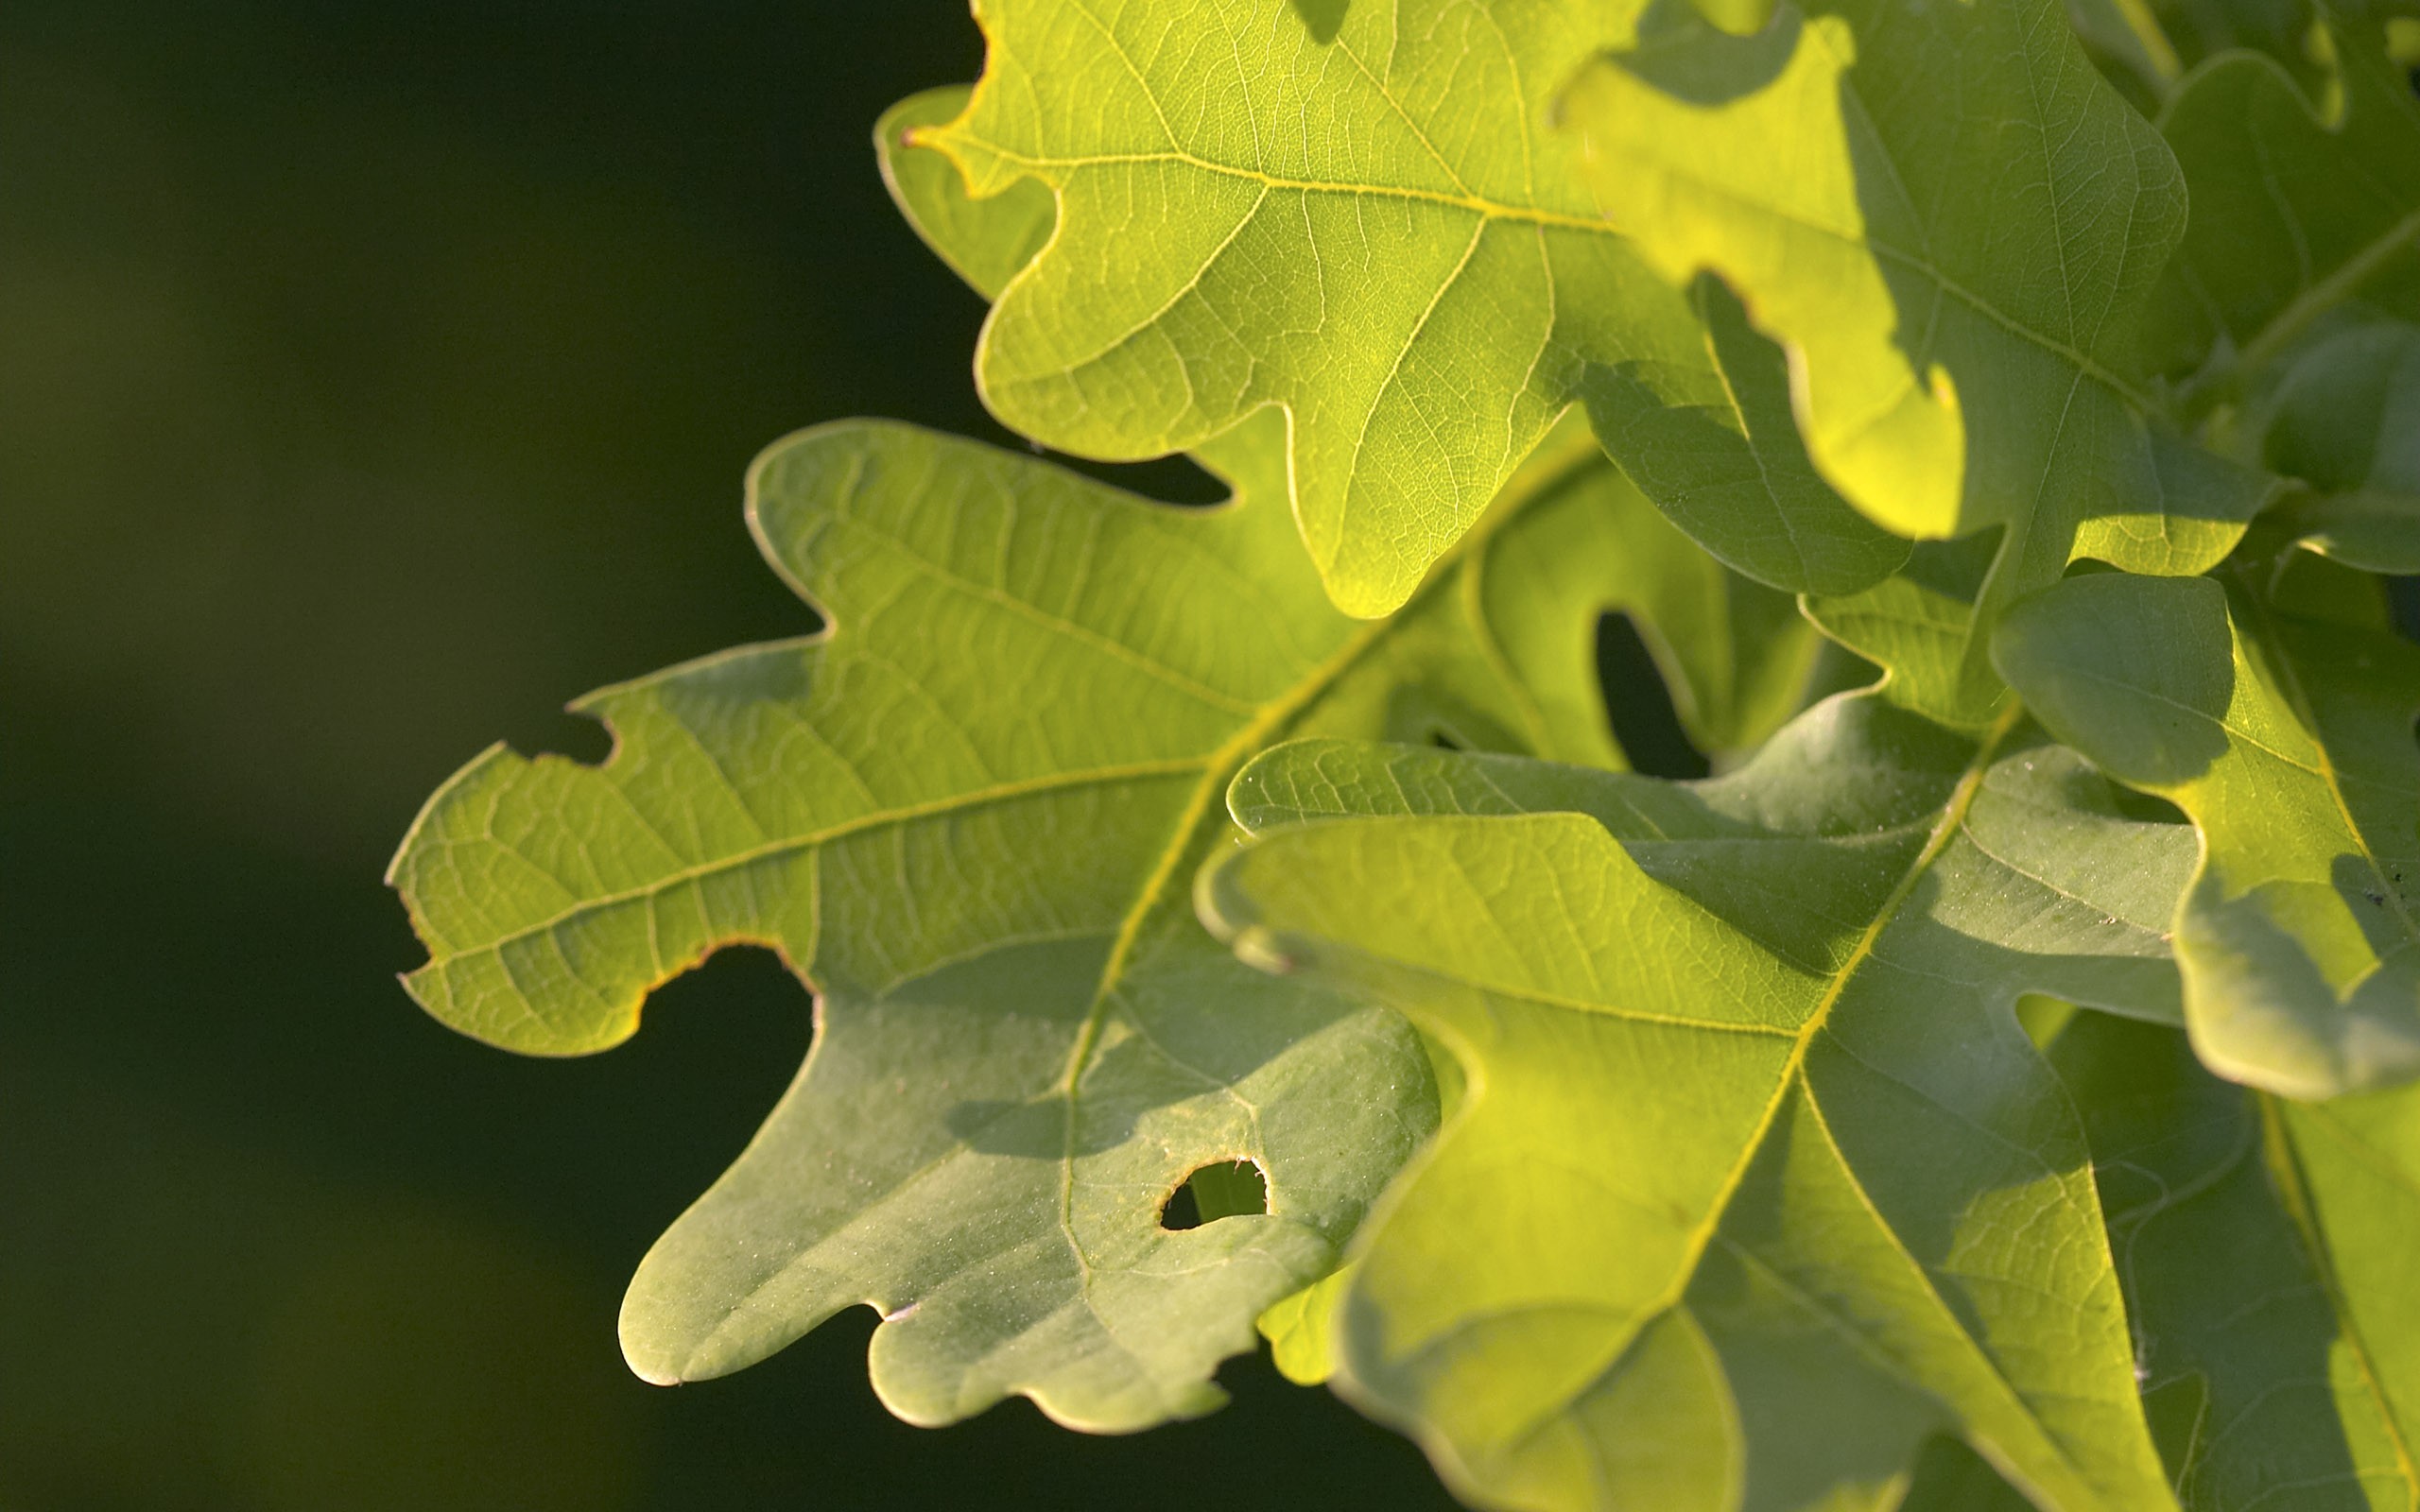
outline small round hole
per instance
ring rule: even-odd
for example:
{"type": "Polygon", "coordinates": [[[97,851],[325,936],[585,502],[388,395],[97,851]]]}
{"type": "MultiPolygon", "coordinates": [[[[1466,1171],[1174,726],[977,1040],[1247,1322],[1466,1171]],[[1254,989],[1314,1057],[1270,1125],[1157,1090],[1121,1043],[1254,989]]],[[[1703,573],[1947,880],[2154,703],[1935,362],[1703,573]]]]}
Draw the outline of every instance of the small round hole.
{"type": "Polygon", "coordinates": [[[1249,1160],[1215,1161],[1197,1168],[1163,1201],[1159,1225],[1166,1231],[1185,1231],[1224,1217],[1265,1213],[1269,1211],[1266,1177],[1256,1162],[1249,1160]]]}

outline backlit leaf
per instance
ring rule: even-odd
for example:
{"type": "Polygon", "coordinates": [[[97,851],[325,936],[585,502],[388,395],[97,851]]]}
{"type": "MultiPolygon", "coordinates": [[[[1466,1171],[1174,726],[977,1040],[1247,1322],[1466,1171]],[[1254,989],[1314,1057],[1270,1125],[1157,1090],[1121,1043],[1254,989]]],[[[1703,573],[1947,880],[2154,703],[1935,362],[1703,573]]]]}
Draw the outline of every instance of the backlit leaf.
{"type": "Polygon", "coordinates": [[[1337,601],[1357,613],[1391,608],[1575,394],[1585,393],[1609,449],[1685,531],[1742,573],[1789,591],[1852,592],[1886,576],[1905,548],[1846,507],[1808,468],[1792,431],[1779,356],[1718,292],[1713,316],[1660,285],[1590,207],[1564,138],[1540,129],[1547,94],[1597,48],[1628,36],[1627,9],[1448,0],[1344,8],[1340,27],[1275,0],[1237,6],[1096,10],[1065,0],[1016,0],[980,8],[992,49],[985,82],[958,121],[920,115],[916,136],[958,157],[981,195],[1054,191],[1067,232],[1003,300],[977,361],[985,396],[1011,425],[1083,455],[1136,457],[1189,445],[1266,403],[1290,413],[1297,514],[1337,601]]]}
{"type": "Polygon", "coordinates": [[[1230,802],[1259,840],[1204,878],[1202,907],[1247,958],[1382,996],[1455,1051],[1469,1078],[1462,1108],[1373,1216],[1342,1309],[1341,1386],[1368,1410],[1418,1435],[1456,1488],[1485,1505],[1710,1508],[1890,1505],[1925,1440],[1953,1431],[2057,1507],[2154,1508],[2169,1499],[2135,1400],[2130,1347],[2079,1125],[2010,1009],[2022,991],[2081,992],[2102,1008],[2174,1021],[2177,990],[2161,931],[2193,855],[2183,827],[2127,819],[2109,787],[2072,756],[1999,722],[1979,744],[1863,695],[1819,705],[1735,776],[1693,784],[1414,749],[1315,742],[1284,746],[1244,770],[1230,802]]]}
{"type": "Polygon", "coordinates": [[[977,9],[990,46],[985,74],[961,119],[920,135],[958,160],[978,197],[1038,179],[1058,198],[1058,236],[1003,295],[984,334],[977,372],[988,404],[1015,429],[1079,455],[1129,459],[1191,447],[1270,404],[1288,416],[1290,489],[1305,539],[1338,603],[1354,614],[1381,614],[1401,603],[1573,400],[1590,364],[1627,370],[1653,385],[1677,372],[1688,402],[1706,394],[1704,345],[1694,311],[1602,223],[1571,165],[1572,144],[1544,128],[1551,93],[1585,58],[1629,35],[1628,9],[1440,0],[1373,0],[1340,8],[1333,29],[1289,0],[1219,5],[1098,7],[1073,0],[989,0],[977,9]]]}
{"type": "Polygon", "coordinates": [[[2096,575],[2070,579],[2017,607],[2003,625],[1995,648],[2001,669],[2039,720],[2118,780],[2174,800],[2202,831],[2205,854],[2174,924],[2188,1024],[2200,1054],[2220,1074],[2294,1097],[2322,1097],[2420,1075],[2420,751],[2412,732],[2420,709],[2420,650],[2376,628],[2285,614],[2247,585],[2096,575]]]}
{"type": "Polygon", "coordinates": [[[2079,1016],[2050,1052],[2083,1116],[2134,1327],[2149,1418],[2187,1508],[2205,1512],[2289,1506],[2312,1512],[2390,1512],[2420,1498],[2411,1447],[2420,1437],[2420,1325],[2409,1282],[2410,1258],[2420,1246],[2420,1095],[2405,1090],[2319,1105],[2295,1105],[2215,1079],[2172,1032],[2097,1015],[2079,1016]]]}
{"type": "MultiPolygon", "coordinates": [[[[1216,1361],[1250,1345],[1254,1314],[1326,1273],[1343,1238],[1435,1116],[1426,1057],[1397,1019],[1236,965],[1190,918],[1183,884],[1225,833],[1218,798],[1243,759],[1289,731],[1387,735],[1616,762],[1590,655],[1599,612],[1627,610],[1667,646],[1675,693],[1709,747],[1754,740],[1785,715],[1812,647],[1782,596],[1730,576],[1677,535],[1575,430],[1539,454],[1450,567],[1394,619],[1372,626],[1337,612],[1301,552],[1285,505],[1283,418],[1271,413],[1206,446],[1201,458],[1237,490],[1224,508],[1174,510],[1020,457],[873,421],[821,427],[772,448],[751,477],[751,518],[769,561],[833,621],[825,635],[733,652],[600,694],[582,705],[614,728],[616,752],[601,768],[493,750],[432,799],[393,871],[433,957],[410,983],[430,1011],[469,1033],[536,1054],[582,1053],[628,1037],[648,990],[726,943],[772,945],[819,992],[818,1040],[797,1082],[741,1160],[649,1253],[625,1304],[624,1345],[642,1374],[675,1381],[736,1369],[858,1301],[885,1313],[872,1351],[875,1385],[902,1417],[944,1422],[1021,1392],[1069,1423],[1120,1430],[1210,1408],[1216,1361]],[[1161,1207],[1193,1171],[1243,1158],[1259,1165],[1270,1211],[1164,1230],[1161,1207]],[[1515,594],[1490,582],[1499,562],[1520,572],[1515,594]]],[[[917,226],[971,280],[994,281],[1045,232],[1028,199],[969,202],[900,131],[948,100],[923,96],[893,112],[882,135],[890,178],[917,226]]]]}
{"type": "Polygon", "coordinates": [[[2334,21],[2318,34],[2334,56],[2337,98],[2324,113],[2271,57],[2238,52],[2216,58],[2188,80],[2161,121],[2189,185],[2193,220],[2152,301],[2144,340],[2156,369],[2187,383],[2188,406],[2219,402],[2350,301],[2410,318],[2420,318],[2420,106],[2402,69],[2389,63],[2376,30],[2334,21]]]}
{"type": "MultiPolygon", "coordinates": [[[[1791,352],[1800,427],[1816,468],[1862,511],[1899,535],[1940,539],[2001,528],[2000,556],[1979,601],[1982,621],[2083,554],[2141,573],[2197,574],[2221,560],[2270,491],[2264,479],[2183,441],[2162,426],[2135,356],[2140,310],[2186,226],[2185,183],[2164,142],[2095,74],[2048,0],[1911,7],[1877,0],[1783,6],[1767,30],[1744,39],[1685,24],[1587,69],[1563,99],[1602,206],[1653,264],[1678,282],[1711,269],[1737,289],[1755,324],[1791,352]]],[[[1969,708],[1983,708],[1996,692],[1978,638],[1963,660],[1969,708]]]]}

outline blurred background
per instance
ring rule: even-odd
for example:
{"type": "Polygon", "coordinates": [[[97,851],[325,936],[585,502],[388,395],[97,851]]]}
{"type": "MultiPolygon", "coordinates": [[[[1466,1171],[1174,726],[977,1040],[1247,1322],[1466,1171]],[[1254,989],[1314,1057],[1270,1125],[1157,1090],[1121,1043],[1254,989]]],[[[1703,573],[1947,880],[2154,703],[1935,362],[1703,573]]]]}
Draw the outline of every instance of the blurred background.
{"type": "Polygon", "coordinates": [[[9,0],[0,7],[0,1512],[514,1512],[974,1506],[1414,1508],[1447,1505],[1412,1449],[1250,1359],[1226,1369],[1237,1402],[1205,1422],[1115,1441],[1063,1435],[1021,1401],[939,1434],[891,1421],[865,1385],[863,1310],[735,1379],[663,1391],[626,1374],[613,1333],[620,1285],[649,1241],[737,1152],[805,1050],[807,997],[762,954],[732,953],[662,993],[630,1046],[583,1062],[522,1061],[455,1037],[420,1014],[393,979],[423,958],[379,874],[424,796],[489,741],[601,756],[600,732],[553,710],[588,688],[812,621],[758,563],[738,514],[744,463],[784,431],[849,413],[884,414],[998,439],[967,377],[980,307],[898,222],[876,178],[867,132],[893,98],[977,72],[981,43],[957,0],[9,0]]]}

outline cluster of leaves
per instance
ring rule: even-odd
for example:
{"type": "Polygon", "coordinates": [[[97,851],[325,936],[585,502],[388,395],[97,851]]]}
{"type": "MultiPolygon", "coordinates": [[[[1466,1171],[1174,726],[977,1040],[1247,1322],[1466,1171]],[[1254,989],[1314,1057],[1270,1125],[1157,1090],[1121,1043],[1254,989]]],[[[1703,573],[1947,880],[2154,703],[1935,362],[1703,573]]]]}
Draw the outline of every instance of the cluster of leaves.
{"type": "Polygon", "coordinates": [[[433,956],[408,986],[446,1023],[524,1053],[586,1053],[632,1034],[648,991],[729,943],[769,945],[817,993],[812,1053],[754,1142],[643,1261],[621,1318],[632,1366],[666,1383],[744,1366],[852,1304],[877,1307],[873,1384],[902,1418],[938,1425],[1019,1393],[1074,1427],[1129,1431],[1217,1406],[1216,1366],[1267,1333],[1282,1366],[1416,1436],[1458,1495],[1489,1507],[2420,1506],[2420,651],[2391,633],[2382,575],[2420,572],[2420,105],[2405,74],[2420,27],[2317,0],[1812,0],[1643,7],[1619,0],[982,0],[984,78],[904,101],[876,129],[883,173],[918,232],[993,304],[976,372],[994,412],[1040,444],[1107,461],[1190,452],[1233,497],[1179,509],[1023,456],[873,421],[823,425],[773,445],[750,473],[748,520],[769,561],[829,623],[592,695],[617,745],[599,766],[491,749],[431,799],[391,872],[433,956]],[[1670,782],[1625,769],[1592,654],[1606,613],[1636,625],[1714,778],[1670,782]]]}

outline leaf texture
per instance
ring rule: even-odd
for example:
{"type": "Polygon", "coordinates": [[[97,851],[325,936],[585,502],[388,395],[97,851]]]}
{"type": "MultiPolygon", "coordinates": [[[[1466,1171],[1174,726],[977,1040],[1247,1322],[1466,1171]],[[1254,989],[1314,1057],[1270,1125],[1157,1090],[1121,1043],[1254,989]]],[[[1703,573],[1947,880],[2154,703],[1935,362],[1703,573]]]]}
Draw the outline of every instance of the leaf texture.
{"type": "Polygon", "coordinates": [[[2175,919],[2176,951],[2193,1042],[2220,1074],[2290,1096],[2317,1099],[2420,1074],[2420,752],[2412,734],[2420,708],[2420,650],[2375,628],[2282,612],[2249,585],[2094,575],[2071,579],[2022,604],[2004,623],[1995,651],[2001,668],[2036,717],[2116,779],[2175,801],[2202,831],[2204,858],[2175,919]]]}
{"type": "Polygon", "coordinates": [[[2284,1505],[2314,1512],[2397,1512],[2420,1501],[2412,1447],[2420,1436],[2420,1326],[2408,1280],[2410,1257],[2420,1244],[2420,1100],[2409,1090],[2310,1106],[2287,1102],[2213,1078],[2174,1033],[2097,1015],[2079,1015],[2050,1052],[2086,1123],[2112,1240],[2135,1332],[2148,1414],[2185,1505],[2193,1512],[2243,1512],[2284,1505]]]}
{"type": "MultiPolygon", "coordinates": [[[[2223,558],[2271,490],[2260,476],[2187,444],[2160,425],[2135,356],[2140,310],[2186,225],[2185,183],[2166,145],[2092,70],[2048,0],[1911,8],[1875,0],[1780,9],[1772,26],[1743,39],[1683,22],[1585,70],[1563,100],[1601,204],[1651,262],[1676,281],[1711,269],[1737,290],[1756,325],[1790,351],[1800,427],[1815,466],[1854,504],[1898,535],[1942,539],[1997,527],[2001,556],[1979,600],[1982,622],[2083,554],[2141,573],[2198,574],[2223,558]]],[[[1980,639],[1964,655],[1970,709],[1996,696],[1980,639]]]]}
{"type": "Polygon", "coordinates": [[[2106,1009],[2173,1021],[2177,989],[2161,932],[2193,853],[2184,828],[2126,818],[2110,789],[2070,755],[2000,724],[1979,744],[1864,695],[1820,704],[1734,776],[1692,784],[1428,751],[1312,742],[1284,746],[1244,770],[1230,803],[1259,839],[1202,880],[1202,909],[1246,957],[1394,1002],[1455,1052],[1469,1080],[1461,1110],[1373,1216],[1343,1306],[1341,1385],[1369,1410],[1419,1435],[1457,1491],[1486,1506],[1746,1508],[1893,1505],[1928,1437],[1955,1432],[2049,1506],[2140,1509],[2169,1501],[2135,1400],[2128,1339],[2079,1125],[2010,1009],[2023,990],[2080,991],[2106,1009]]]}
{"type": "Polygon", "coordinates": [[[2398,321],[2361,322],[2313,344],[2289,364],[2266,401],[2261,427],[2263,451],[2272,467],[2312,485],[2281,512],[2281,525],[2311,548],[2348,566],[2380,574],[2420,574],[2420,327],[2398,321]]]}
{"type": "Polygon", "coordinates": [[[1833,597],[1809,595],[1801,602],[1806,617],[1833,641],[1886,669],[1879,695],[1937,723],[1961,728],[1981,728],[2005,709],[2010,697],[2004,691],[1986,704],[1972,693],[1965,662],[1975,611],[1974,605],[1991,563],[1989,541],[1974,537],[1958,542],[1920,542],[1904,570],[1863,593],[1833,597]]]}
{"type": "MultiPolygon", "coordinates": [[[[771,448],[751,474],[750,521],[770,563],[832,622],[822,636],[734,651],[592,696],[617,745],[602,767],[492,750],[433,798],[392,871],[433,958],[408,981],[428,1009],[467,1033],[536,1054],[584,1053],[628,1037],[649,989],[727,943],[769,944],[819,992],[817,1041],[797,1081],[737,1164],[649,1252],[624,1305],[625,1351],[650,1379],[691,1379],[738,1368],[856,1302],[882,1310],[871,1367],[885,1402],[911,1421],[948,1422],[1017,1392],[1070,1424],[1125,1430],[1216,1406],[1216,1361],[1250,1346],[1254,1315],[1330,1270],[1339,1246],[1435,1117],[1426,1057],[1401,1022],[1309,984],[1273,982],[1233,962],[1184,907],[1183,881],[1226,833],[1217,799],[1241,760],[1289,730],[1438,739],[1616,762],[1589,657],[1598,614],[1623,609],[1675,647],[1674,679],[1703,738],[1754,740],[1785,714],[1812,646],[1783,596],[1731,576],[1679,537],[1576,431],[1540,454],[1457,562],[1393,620],[1371,626],[1336,611],[1296,544],[1285,500],[1283,417],[1270,414],[1206,446],[1201,457],[1237,490],[1223,508],[1175,510],[1019,457],[875,421],[820,427],[771,448]],[[1243,1158],[1260,1165],[1270,1211],[1165,1231],[1160,1207],[1193,1170],[1243,1158]],[[1508,598],[1490,586],[1491,563],[1530,556],[1546,564],[1508,598]]],[[[916,224],[970,279],[997,280],[1039,234],[1032,204],[969,203],[898,135],[945,100],[920,96],[886,123],[890,178],[916,224]]]]}
{"type": "Polygon", "coordinates": [[[1706,361],[1694,312],[1602,224],[1570,164],[1571,146],[1542,125],[1551,91],[1587,57],[1628,34],[1627,9],[1466,0],[1368,0],[1343,9],[1333,31],[1290,0],[1175,7],[1068,0],[989,0],[977,9],[990,48],[984,76],[961,119],[920,136],[956,158],[978,197],[1038,179],[1058,198],[1058,235],[998,301],[977,354],[977,381],[994,412],[1019,431],[1080,455],[1130,459],[1193,446],[1269,404],[1288,416],[1291,497],[1306,542],[1339,605],[1358,615],[1384,613],[1401,603],[1572,401],[1589,364],[1692,373],[1706,361]]]}
{"type": "Polygon", "coordinates": [[[1859,516],[1824,481],[1805,454],[1789,406],[1788,372],[1782,352],[1751,328],[1736,298],[1714,280],[1701,279],[1690,293],[1703,325],[1706,362],[1700,373],[1661,369],[1651,383],[1636,367],[1594,369],[1582,388],[1591,422],[1611,455],[1674,522],[1713,554],[1747,576],[1792,592],[1844,595],[1887,578],[1909,559],[1910,544],[1859,516]]]}
{"type": "Polygon", "coordinates": [[[2350,301],[2420,320],[2420,103],[2373,27],[2347,25],[2321,7],[2321,38],[2337,62],[2333,83],[2342,95],[2326,119],[2274,60],[2257,53],[2229,53],[2214,59],[2187,81],[2160,123],[2189,185],[2194,219],[2152,298],[2144,337],[2154,369],[2187,383],[2187,405],[2201,408],[2229,396],[2350,301]]]}
{"type": "MultiPolygon", "coordinates": [[[[1393,644],[1419,643],[1424,656],[1502,691],[1512,717],[1500,726],[1431,692],[1408,691],[1406,705],[1425,704],[1431,733],[1466,747],[1523,749],[1560,760],[1626,765],[1609,736],[1590,643],[1575,633],[1574,604],[1630,615],[1654,657],[1685,730],[1701,750],[1716,754],[1750,750],[1797,709],[1817,648],[1782,596],[1736,576],[1646,508],[1641,493],[1609,479],[1573,490],[1512,531],[1496,532],[1460,567],[1460,617],[1429,614],[1425,630],[1397,630],[1393,644]]],[[[962,116],[973,91],[956,85],[922,93],[887,112],[875,133],[884,174],[905,216],[941,257],[990,299],[1049,240],[1055,202],[1038,180],[1017,181],[985,198],[972,199],[941,150],[915,146],[926,129],[962,116]]],[[[1568,420],[1540,448],[1536,475],[1575,464],[1576,429],[1568,420]]],[[[1506,497],[1527,501],[1530,489],[1509,488],[1506,497]]],[[[1668,516],[1679,513],[1664,496],[1651,494],[1668,516]]]]}

